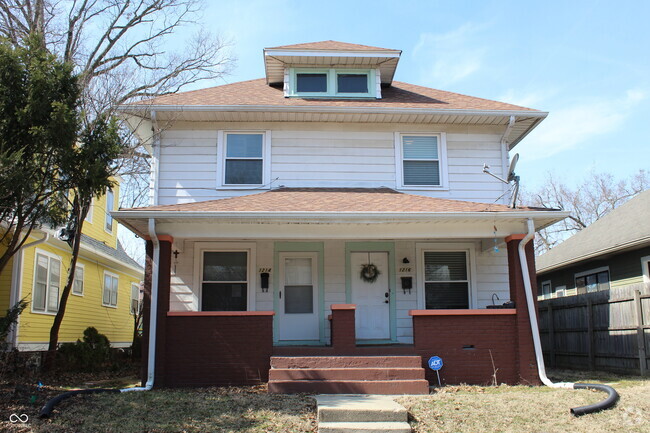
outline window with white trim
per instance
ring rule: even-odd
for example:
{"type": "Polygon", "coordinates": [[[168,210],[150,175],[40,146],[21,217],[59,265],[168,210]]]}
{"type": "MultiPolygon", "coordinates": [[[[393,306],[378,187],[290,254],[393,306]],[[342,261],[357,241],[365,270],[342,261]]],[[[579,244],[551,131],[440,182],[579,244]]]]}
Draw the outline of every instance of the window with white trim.
{"type": "Polygon", "coordinates": [[[110,211],[113,210],[114,204],[114,194],[111,189],[107,189],[106,196],[106,200],[105,223],[105,230],[110,233],[112,233],[113,227],[113,219],[111,215],[110,216],[110,211]]]}
{"type": "Polygon", "coordinates": [[[408,189],[442,189],[447,187],[446,168],[446,133],[395,133],[396,183],[399,188],[408,189]]]}
{"type": "Polygon", "coordinates": [[[575,284],[578,294],[590,293],[598,291],[609,290],[610,288],[610,283],[609,268],[599,268],[594,270],[579,273],[575,275],[575,284]]]}
{"type": "Polygon", "coordinates": [[[470,287],[469,272],[469,259],[467,251],[424,251],[424,301],[426,309],[469,309],[469,291],[470,287]]]}
{"type": "Polygon", "coordinates": [[[37,252],[35,256],[35,262],[34,281],[32,297],[32,311],[36,312],[51,313],[55,313],[58,311],[59,301],[60,279],[60,267],[61,263],[59,257],[41,252],[37,252]]]}
{"type": "Polygon", "coordinates": [[[376,71],[373,69],[347,69],[325,68],[292,68],[290,71],[290,79],[288,92],[288,96],[315,98],[321,97],[334,98],[376,98],[376,71]]]}
{"type": "Polygon", "coordinates": [[[538,299],[543,300],[543,299],[547,299],[551,297],[552,289],[552,284],[550,280],[542,281],[538,289],[538,299]]]}
{"type": "Polygon", "coordinates": [[[117,303],[119,283],[119,277],[116,275],[105,271],[104,273],[103,296],[102,301],[102,305],[112,307],[117,307],[117,303]]]}
{"type": "Polygon", "coordinates": [[[77,263],[75,268],[74,279],[72,289],[72,294],[82,296],[84,289],[84,265],[77,263]]]}
{"type": "Polygon", "coordinates": [[[85,218],[85,221],[91,223],[92,223],[93,212],[94,206],[94,199],[91,199],[91,202],[89,206],[87,214],[85,218]]]}
{"type": "Polygon", "coordinates": [[[270,131],[219,131],[218,152],[219,156],[218,165],[217,187],[224,189],[234,189],[259,188],[270,183],[270,131]]]}
{"type": "Polygon", "coordinates": [[[131,296],[130,313],[133,315],[137,315],[140,311],[141,307],[140,290],[140,285],[136,283],[131,283],[131,296]]]}
{"type": "Polygon", "coordinates": [[[205,251],[202,258],[201,281],[201,311],[246,311],[248,303],[249,269],[249,256],[248,251],[205,251]]]}

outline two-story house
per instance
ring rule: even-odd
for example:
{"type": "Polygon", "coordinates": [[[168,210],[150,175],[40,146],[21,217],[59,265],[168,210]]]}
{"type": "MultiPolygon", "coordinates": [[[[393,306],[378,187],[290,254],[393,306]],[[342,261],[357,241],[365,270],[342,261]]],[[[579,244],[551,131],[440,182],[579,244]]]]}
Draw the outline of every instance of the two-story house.
{"type": "Polygon", "coordinates": [[[264,49],[265,78],[159,97],[121,107],[134,131],[148,144],[152,157],[151,207],[115,211],[117,219],[147,241],[145,336],[153,333],[147,380],[165,386],[247,383],[269,380],[270,391],[374,392],[427,392],[423,366],[432,354],[443,357],[442,380],[448,383],[490,383],[496,368],[499,383],[536,382],[536,365],[524,287],[535,283],[531,244],[527,242],[524,262],[534,279],[522,279],[520,242],[539,228],[564,218],[566,213],[537,209],[508,207],[508,186],[481,171],[487,163],[495,175],[506,176],[510,150],[548,115],[544,112],[392,80],[402,51],[330,41],[264,49]],[[512,300],[514,308],[485,308],[512,300]]]}
{"type": "MultiPolygon", "coordinates": [[[[119,183],[102,196],[93,198],[91,207],[83,226],[82,239],[74,280],[59,333],[59,342],[73,342],[83,337],[83,331],[91,325],[108,337],[114,347],[128,347],[132,345],[134,322],[132,310],[140,301],[140,285],[143,278],[143,268],[126,253],[117,239],[118,224],[109,212],[117,208],[120,189],[119,183]]],[[[33,231],[27,242],[11,260],[0,275],[0,310],[5,310],[23,298],[30,303],[20,316],[17,325],[9,337],[10,346],[22,351],[47,351],[51,326],[59,307],[61,293],[66,283],[71,254],[71,246],[57,237],[56,230],[44,227],[33,231]]]]}

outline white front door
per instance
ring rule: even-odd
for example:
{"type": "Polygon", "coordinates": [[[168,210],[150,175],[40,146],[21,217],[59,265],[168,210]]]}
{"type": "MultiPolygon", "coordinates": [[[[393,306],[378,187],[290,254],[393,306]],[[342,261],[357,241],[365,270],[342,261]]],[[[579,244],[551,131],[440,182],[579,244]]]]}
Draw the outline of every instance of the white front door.
{"type": "Polygon", "coordinates": [[[356,339],[390,339],[390,297],[388,252],[352,252],[350,258],[352,303],[356,304],[356,339]],[[374,264],[380,272],[377,278],[374,282],[363,281],[360,274],[363,266],[369,263],[374,264]]]}
{"type": "Polygon", "coordinates": [[[320,339],[319,330],[317,253],[280,253],[279,262],[280,267],[279,272],[279,341],[287,341],[305,340],[311,341],[320,339]]]}

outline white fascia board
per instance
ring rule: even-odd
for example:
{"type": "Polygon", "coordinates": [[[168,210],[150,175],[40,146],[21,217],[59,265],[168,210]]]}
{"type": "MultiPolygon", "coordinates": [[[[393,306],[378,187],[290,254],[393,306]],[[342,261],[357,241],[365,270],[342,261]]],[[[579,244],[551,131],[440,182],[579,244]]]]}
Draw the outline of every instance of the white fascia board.
{"type": "Polygon", "coordinates": [[[314,220],[318,219],[342,221],[348,220],[375,221],[389,222],[396,221],[419,221],[435,219],[473,219],[477,220],[486,219],[521,219],[556,218],[560,220],[570,215],[569,211],[543,211],[475,212],[410,212],[406,213],[396,212],[366,212],[360,213],[350,212],[208,212],[151,211],[112,211],[111,214],[116,218],[126,219],[130,218],[179,219],[235,219],[240,220],[244,219],[267,220],[314,220]]]}
{"type": "Polygon", "coordinates": [[[268,49],[264,49],[264,56],[270,56],[285,57],[283,56],[292,57],[361,57],[365,58],[369,57],[388,58],[399,58],[401,54],[401,50],[378,50],[376,51],[366,50],[353,51],[345,50],[288,50],[284,49],[280,50],[268,49]]]}
{"type": "Polygon", "coordinates": [[[365,107],[310,106],[287,106],[265,105],[190,105],[149,105],[145,106],[133,105],[120,105],[117,110],[128,112],[133,112],[154,110],[159,111],[170,111],[187,112],[191,111],[256,112],[266,112],[270,111],[283,112],[331,113],[374,114],[413,114],[452,115],[509,117],[513,116],[537,118],[546,118],[549,112],[517,110],[480,110],[458,109],[433,109],[411,108],[365,107]]]}

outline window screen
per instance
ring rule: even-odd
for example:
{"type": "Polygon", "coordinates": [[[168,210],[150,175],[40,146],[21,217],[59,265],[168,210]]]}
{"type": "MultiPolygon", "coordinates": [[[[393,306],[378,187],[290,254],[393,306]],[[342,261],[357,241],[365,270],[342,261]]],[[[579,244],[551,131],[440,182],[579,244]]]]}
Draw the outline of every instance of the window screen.
{"type": "Polygon", "coordinates": [[[337,74],[337,89],[338,93],[368,93],[368,78],[367,74],[337,74]]]}
{"type": "Polygon", "coordinates": [[[287,258],[285,261],[284,275],[285,274],[284,294],[285,314],[309,314],[313,313],[313,291],[312,268],[312,258],[287,258]]]}
{"type": "Polygon", "coordinates": [[[403,185],[411,185],[434,186],[440,185],[440,164],[438,150],[438,136],[402,136],[403,156],[403,185]]]}
{"type": "Polygon", "coordinates": [[[257,185],[263,183],[263,134],[226,134],[226,141],[225,170],[225,184],[234,185],[257,185]]]}
{"type": "Polygon", "coordinates": [[[296,91],[300,93],[327,93],[327,74],[323,73],[297,73],[296,76],[296,91]]]}
{"type": "Polygon", "coordinates": [[[248,275],[247,262],[247,252],[243,251],[236,252],[205,252],[203,258],[202,281],[202,311],[245,311],[247,307],[248,275]]]}
{"type": "Polygon", "coordinates": [[[467,268],[467,253],[463,251],[456,251],[452,252],[424,252],[425,292],[425,304],[427,309],[465,309],[469,308],[469,282],[467,268]]]}

